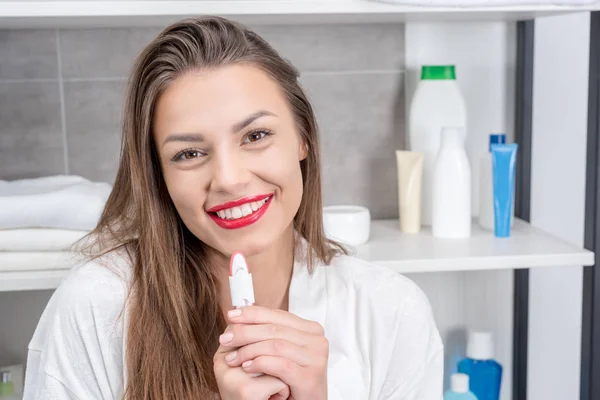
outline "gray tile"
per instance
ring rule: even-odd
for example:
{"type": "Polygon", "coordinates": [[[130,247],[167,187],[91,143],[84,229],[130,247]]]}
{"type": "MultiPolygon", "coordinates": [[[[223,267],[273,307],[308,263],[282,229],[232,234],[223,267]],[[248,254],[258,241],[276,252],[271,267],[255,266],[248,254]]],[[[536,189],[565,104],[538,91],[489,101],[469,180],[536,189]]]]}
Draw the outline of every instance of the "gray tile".
{"type": "Polygon", "coordinates": [[[375,70],[388,69],[402,69],[404,65],[404,29],[402,24],[378,24],[338,25],[327,25],[257,26],[251,27],[266,40],[284,57],[291,61],[293,65],[301,71],[375,70]]]}
{"type": "Polygon", "coordinates": [[[58,72],[58,66],[56,42],[56,35],[54,30],[2,30],[0,33],[0,80],[13,79],[53,79],[57,78],[58,72]]]}
{"type": "Polygon", "coordinates": [[[69,165],[70,173],[83,176],[92,180],[113,183],[119,161],[121,120],[125,84],[124,80],[113,82],[65,82],[65,107],[69,165]]]}
{"type": "Polygon", "coordinates": [[[64,154],[60,107],[59,87],[58,82],[0,82],[0,177],[4,179],[15,179],[66,173],[64,166],[64,154]]]}
{"type": "Polygon", "coordinates": [[[325,205],[361,205],[366,207],[370,210],[372,218],[376,219],[385,218],[397,218],[398,211],[397,177],[395,155],[392,150],[384,151],[380,154],[366,154],[357,146],[347,146],[334,153],[323,153],[322,160],[323,199],[325,205]]]}
{"type": "Polygon", "coordinates": [[[136,57],[155,36],[159,32],[159,28],[107,28],[103,29],[68,29],[59,31],[62,66],[62,74],[65,79],[78,78],[127,77],[136,57]]]}
{"type": "Polygon", "coordinates": [[[20,364],[25,365],[27,356],[27,347],[33,335],[39,320],[53,292],[49,290],[37,290],[33,291],[0,292],[0,314],[5,321],[10,321],[10,323],[3,323],[0,332],[0,364],[3,365],[20,364]]]}
{"type": "Polygon", "coordinates": [[[379,154],[390,149],[404,148],[405,141],[403,74],[315,74],[303,77],[301,81],[315,110],[320,129],[323,149],[327,152],[346,147],[355,146],[370,154],[379,154]]]}
{"type": "Polygon", "coordinates": [[[363,205],[369,208],[374,218],[393,218],[398,215],[396,162],[394,150],[405,148],[404,101],[402,74],[344,74],[340,75],[316,74],[302,78],[303,84],[315,109],[320,127],[324,200],[325,204],[352,204],[363,205]]]}

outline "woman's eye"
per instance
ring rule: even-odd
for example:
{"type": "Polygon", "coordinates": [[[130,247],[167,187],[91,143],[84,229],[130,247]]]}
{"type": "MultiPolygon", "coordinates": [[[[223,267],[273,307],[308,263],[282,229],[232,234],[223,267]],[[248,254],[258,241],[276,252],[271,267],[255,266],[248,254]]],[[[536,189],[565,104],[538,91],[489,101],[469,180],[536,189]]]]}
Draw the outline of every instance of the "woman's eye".
{"type": "Polygon", "coordinates": [[[183,154],[184,158],[189,159],[191,159],[197,157],[199,153],[196,151],[188,151],[183,154]]]}
{"type": "Polygon", "coordinates": [[[201,152],[197,150],[184,150],[179,153],[174,157],[174,161],[180,161],[191,160],[202,156],[201,152]]]}
{"type": "Polygon", "coordinates": [[[245,138],[244,143],[251,143],[259,141],[270,134],[271,133],[269,131],[261,130],[258,131],[254,131],[247,134],[245,138]]]}

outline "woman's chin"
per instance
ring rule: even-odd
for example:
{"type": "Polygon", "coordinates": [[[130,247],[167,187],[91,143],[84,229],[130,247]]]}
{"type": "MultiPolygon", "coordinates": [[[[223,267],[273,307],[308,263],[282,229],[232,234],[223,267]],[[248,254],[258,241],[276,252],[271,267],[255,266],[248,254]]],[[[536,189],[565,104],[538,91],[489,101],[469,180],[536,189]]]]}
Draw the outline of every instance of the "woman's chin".
{"type": "Polygon", "coordinates": [[[226,255],[229,256],[236,252],[241,252],[247,257],[251,257],[265,252],[273,244],[269,241],[259,237],[260,238],[240,238],[235,244],[227,243],[226,247],[221,252],[226,255]]]}

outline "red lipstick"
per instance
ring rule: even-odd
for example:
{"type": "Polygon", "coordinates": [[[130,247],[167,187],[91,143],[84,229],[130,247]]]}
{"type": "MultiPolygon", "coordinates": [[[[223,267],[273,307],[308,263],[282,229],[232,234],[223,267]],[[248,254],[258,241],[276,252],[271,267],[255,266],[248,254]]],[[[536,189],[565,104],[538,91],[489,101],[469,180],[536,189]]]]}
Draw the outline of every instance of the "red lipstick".
{"type": "Polygon", "coordinates": [[[222,228],[227,229],[239,229],[251,225],[260,219],[266,212],[271,202],[273,196],[271,194],[251,196],[218,205],[211,208],[206,211],[215,223],[222,228]],[[259,208],[259,209],[248,215],[237,219],[230,220],[219,217],[215,212],[234,207],[238,207],[244,204],[258,201],[267,199],[266,203],[259,208]]]}

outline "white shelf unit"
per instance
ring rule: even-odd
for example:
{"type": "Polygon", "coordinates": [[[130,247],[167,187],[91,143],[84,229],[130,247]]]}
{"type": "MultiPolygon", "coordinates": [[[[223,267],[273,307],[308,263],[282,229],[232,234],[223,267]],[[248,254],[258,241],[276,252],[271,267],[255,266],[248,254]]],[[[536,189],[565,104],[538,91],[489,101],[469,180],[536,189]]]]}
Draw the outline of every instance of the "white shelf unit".
{"type": "MultiPolygon", "coordinates": [[[[511,238],[495,238],[493,233],[481,229],[473,223],[472,237],[465,239],[440,239],[432,236],[430,230],[424,229],[420,234],[404,234],[400,232],[398,220],[373,220],[370,239],[366,244],[349,248],[352,254],[361,259],[393,270],[400,273],[413,273],[490,270],[577,265],[594,265],[594,253],[568,243],[533,227],[524,221],[516,219],[511,238]]],[[[55,252],[6,253],[0,253],[0,291],[12,291],[54,289],[77,261],[69,257],[67,253],[55,252]]]]}
{"type": "MultiPolygon", "coordinates": [[[[445,22],[463,21],[475,22],[471,37],[480,37],[481,32],[488,32],[479,23],[513,22],[549,16],[600,10],[600,5],[579,6],[532,6],[480,8],[403,6],[364,0],[317,0],[155,1],[151,0],[97,1],[78,0],[54,1],[0,1],[0,29],[22,29],[39,28],[164,26],[179,18],[208,14],[219,15],[250,24],[373,23],[407,22],[407,26],[427,22],[444,26],[439,36],[423,37],[421,30],[416,37],[412,26],[406,40],[415,53],[407,59],[407,77],[415,74],[409,59],[416,64],[424,63],[430,54],[425,50],[439,43],[431,52],[449,62],[462,64],[461,77],[467,67],[480,67],[457,57],[464,55],[463,45],[489,68],[495,56],[484,54],[490,49],[498,50],[503,44],[494,40],[498,32],[494,31],[474,49],[472,41],[453,40],[470,36],[458,34],[447,40],[447,32],[454,32],[445,22]],[[450,48],[447,43],[461,43],[450,48]]],[[[397,220],[373,221],[371,241],[355,249],[355,254],[359,257],[402,273],[407,273],[425,290],[432,302],[441,333],[447,338],[448,359],[452,360],[456,348],[460,348],[462,342],[454,340],[456,331],[475,326],[491,330],[497,339],[498,357],[505,365],[502,400],[511,399],[513,342],[512,269],[533,268],[542,272],[546,267],[567,266],[573,272],[577,266],[594,264],[593,253],[550,235],[522,221],[516,221],[513,236],[508,239],[495,239],[491,233],[474,228],[472,238],[459,241],[434,239],[427,230],[417,235],[400,235],[397,220]]],[[[12,270],[0,257],[0,292],[49,289],[55,288],[69,270],[69,263],[61,264],[60,256],[50,263],[51,256],[45,260],[30,258],[30,264],[20,264],[19,270],[12,270]]],[[[485,109],[480,113],[483,119],[498,119],[503,104],[493,101],[503,89],[494,86],[485,100],[474,95],[471,103],[485,109]]],[[[474,74],[473,86],[490,81],[487,77],[474,74]]],[[[496,63],[499,69],[513,72],[510,65],[496,63]]],[[[32,294],[17,294],[14,298],[24,298],[32,294]]],[[[411,86],[407,84],[407,100],[411,92],[411,86]]],[[[555,269],[548,268],[548,274],[556,273],[555,269]]],[[[513,98],[509,90],[504,97],[513,98]]],[[[545,332],[544,336],[549,337],[553,332],[545,332]]],[[[540,340],[539,334],[531,342],[540,340]]]]}
{"type": "Polygon", "coordinates": [[[574,12],[600,9],[600,5],[570,6],[563,5],[495,6],[497,7],[421,6],[396,4],[367,0],[218,0],[180,1],[139,0],[105,1],[72,0],[60,1],[45,0],[39,1],[28,0],[14,1],[0,0],[0,28],[82,27],[137,26],[163,26],[176,19],[206,14],[218,15],[238,20],[247,23],[273,24],[292,23],[311,23],[366,22],[375,23],[392,22],[439,21],[515,21],[574,12]]]}

